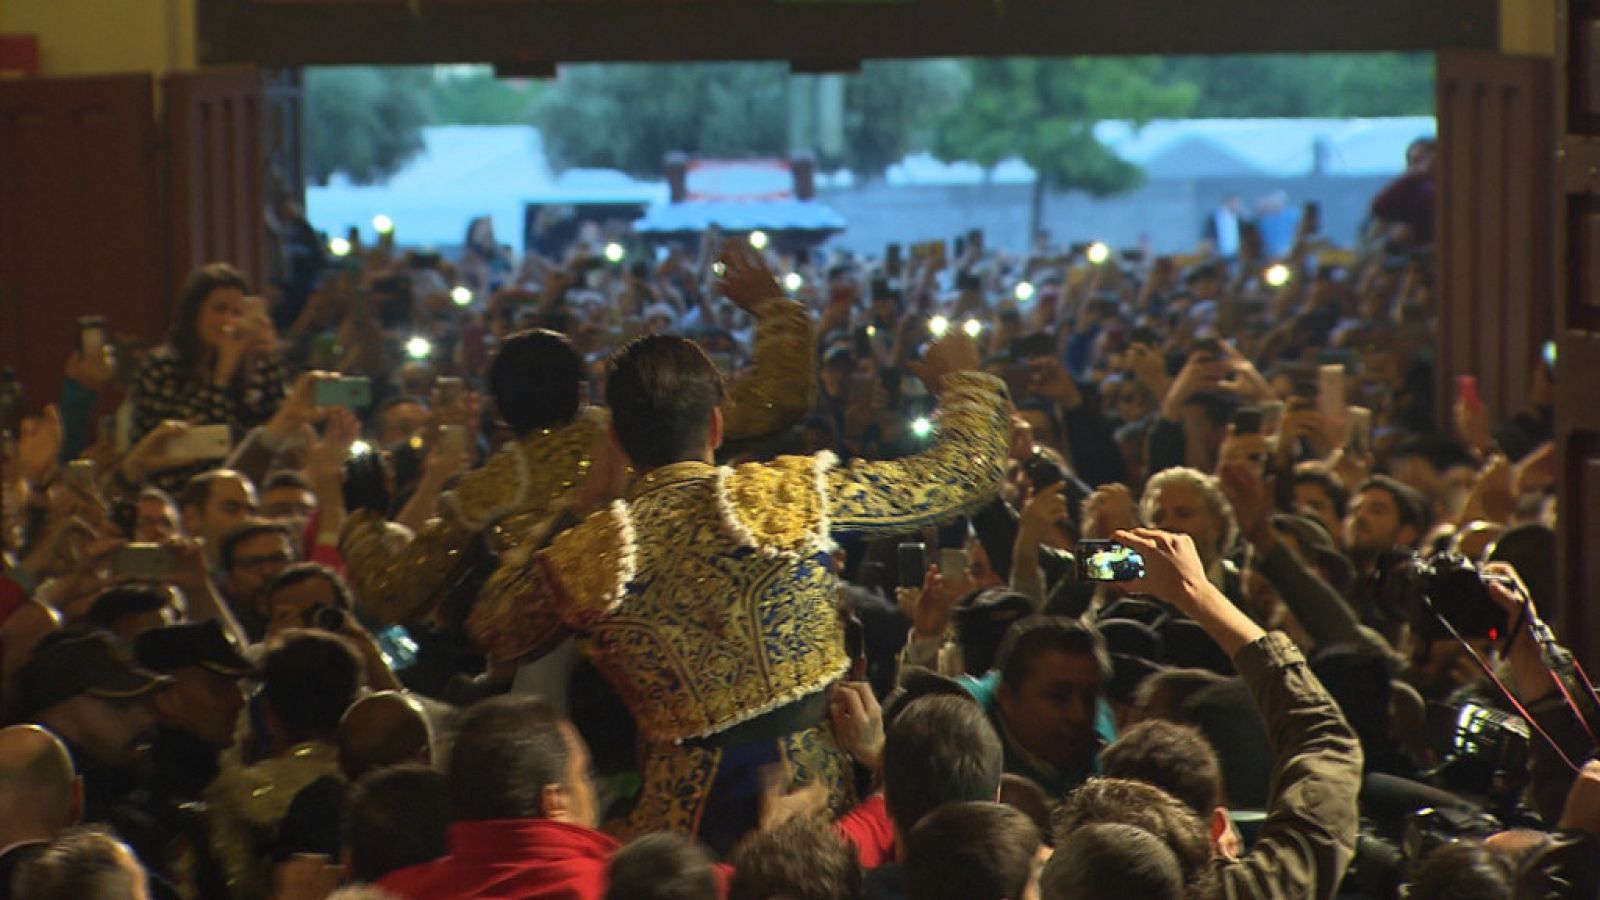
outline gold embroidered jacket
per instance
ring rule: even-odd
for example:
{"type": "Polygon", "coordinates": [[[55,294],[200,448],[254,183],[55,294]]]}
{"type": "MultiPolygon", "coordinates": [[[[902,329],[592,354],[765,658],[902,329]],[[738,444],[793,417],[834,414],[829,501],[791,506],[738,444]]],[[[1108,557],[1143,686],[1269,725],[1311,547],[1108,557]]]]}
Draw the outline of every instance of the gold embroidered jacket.
{"type": "Polygon", "coordinates": [[[888,535],[936,523],[968,511],[993,496],[1001,484],[1008,437],[1008,402],[1002,380],[971,372],[949,377],[934,443],[925,453],[895,461],[859,462],[840,467],[829,453],[729,468],[688,461],[656,470],[637,482],[630,496],[560,535],[537,555],[522,547],[504,556],[468,621],[469,633],[498,662],[538,654],[572,631],[627,704],[645,740],[663,743],[710,735],[822,689],[846,670],[829,555],[832,534],[888,535]]]}
{"type": "MultiPolygon", "coordinates": [[[[447,588],[465,574],[468,548],[476,535],[487,532],[496,551],[518,543],[584,475],[606,435],[610,419],[604,407],[588,407],[569,425],[532,434],[504,447],[479,468],[463,475],[456,489],[440,498],[441,515],[428,523],[407,546],[396,552],[385,539],[382,517],[364,510],[348,517],[339,545],[357,598],[365,610],[385,624],[417,620],[435,608],[447,588]]],[[[725,431],[730,441],[768,436],[789,427],[809,410],[814,361],[810,318],[804,306],[786,299],[772,299],[757,307],[753,371],[733,382],[724,411],[725,431]]]]}
{"type": "Polygon", "coordinates": [[[298,791],[326,775],[340,775],[336,747],[319,741],[298,745],[283,755],[249,766],[226,767],[204,792],[207,825],[214,851],[221,864],[234,900],[249,900],[268,897],[271,884],[271,848],[279,827],[298,791]]]}

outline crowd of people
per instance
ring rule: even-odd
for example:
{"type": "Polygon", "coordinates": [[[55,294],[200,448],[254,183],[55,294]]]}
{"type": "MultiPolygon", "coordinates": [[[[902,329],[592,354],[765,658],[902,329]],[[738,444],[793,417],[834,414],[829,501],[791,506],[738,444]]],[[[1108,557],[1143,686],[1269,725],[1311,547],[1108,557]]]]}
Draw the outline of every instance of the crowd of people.
{"type": "Polygon", "coordinates": [[[981,233],[864,256],[786,245],[782,235],[717,234],[654,254],[622,233],[583,235],[559,261],[533,255],[470,288],[437,254],[397,251],[392,236],[329,260],[308,297],[256,296],[247,278],[222,263],[195,272],[159,345],[85,338],[66,362],[59,402],[21,419],[4,461],[6,567],[0,592],[0,898],[731,898],[757,900],[1291,897],[1592,898],[1600,888],[1600,790],[1595,693],[1556,637],[1551,362],[1539,361],[1525,412],[1494,423],[1467,382],[1453,399],[1432,396],[1433,271],[1425,234],[1403,220],[1380,222],[1357,248],[1330,245],[1308,208],[1287,254],[1269,259],[1247,222],[1228,246],[1178,258],[1091,244],[1009,255],[986,247],[981,233]]]}

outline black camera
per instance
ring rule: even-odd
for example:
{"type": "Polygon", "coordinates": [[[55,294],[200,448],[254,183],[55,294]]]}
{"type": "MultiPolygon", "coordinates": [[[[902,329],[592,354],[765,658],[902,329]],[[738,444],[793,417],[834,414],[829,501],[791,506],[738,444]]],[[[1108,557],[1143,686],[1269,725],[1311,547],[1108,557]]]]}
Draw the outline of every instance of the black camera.
{"type": "Polygon", "coordinates": [[[345,629],[348,619],[347,613],[338,607],[322,604],[317,604],[305,610],[302,616],[303,623],[306,627],[315,628],[330,632],[341,632],[345,629]]]}
{"type": "Polygon", "coordinates": [[[1429,641],[1451,636],[1451,627],[1462,639],[1485,638],[1496,640],[1505,634],[1508,626],[1506,613],[1488,593],[1489,582],[1509,583],[1497,577],[1481,573],[1470,560],[1455,554],[1442,553],[1427,557],[1392,552],[1380,558],[1376,571],[1376,597],[1379,607],[1391,616],[1406,621],[1419,640],[1429,641]]]}

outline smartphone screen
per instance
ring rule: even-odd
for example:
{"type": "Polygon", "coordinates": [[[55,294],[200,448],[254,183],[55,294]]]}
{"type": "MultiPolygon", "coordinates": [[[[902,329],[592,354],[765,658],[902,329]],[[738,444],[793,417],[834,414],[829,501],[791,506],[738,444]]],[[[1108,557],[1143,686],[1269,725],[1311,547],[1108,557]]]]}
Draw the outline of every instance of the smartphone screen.
{"type": "Polygon", "coordinates": [[[1352,452],[1365,455],[1370,452],[1372,415],[1369,409],[1357,406],[1352,406],[1347,409],[1345,447],[1352,452]]]}
{"type": "Polygon", "coordinates": [[[338,406],[356,408],[365,408],[372,403],[370,379],[363,377],[324,378],[316,382],[313,388],[313,399],[316,405],[322,407],[338,406]]]}
{"type": "Polygon", "coordinates": [[[1319,410],[1331,421],[1337,420],[1344,415],[1346,409],[1345,392],[1345,369],[1343,364],[1319,365],[1317,382],[1319,410]]]}
{"type": "Polygon", "coordinates": [[[1235,435],[1258,434],[1262,433],[1263,419],[1263,413],[1261,409],[1254,407],[1241,407],[1233,413],[1232,421],[1235,435]]]}
{"type": "Polygon", "coordinates": [[[921,542],[908,542],[897,545],[897,566],[900,586],[917,588],[922,586],[927,572],[927,562],[926,545],[921,542]]]}
{"type": "Polygon", "coordinates": [[[166,546],[152,543],[130,543],[114,551],[110,561],[110,568],[113,576],[149,581],[161,581],[171,576],[176,567],[176,560],[166,546]]]}
{"type": "Polygon", "coordinates": [[[231,433],[228,425],[223,424],[195,426],[181,435],[172,438],[168,445],[169,452],[175,457],[194,461],[226,458],[231,450],[231,433]]]}
{"type": "Polygon", "coordinates": [[[1286,405],[1280,401],[1273,401],[1261,406],[1261,433],[1270,434],[1276,434],[1281,424],[1286,405]]]}
{"type": "Polygon", "coordinates": [[[68,462],[63,475],[64,482],[71,488],[82,493],[93,493],[95,486],[95,467],[93,462],[88,460],[73,460],[68,462]]]}
{"type": "Polygon", "coordinates": [[[84,359],[88,359],[101,353],[106,344],[105,319],[101,316],[85,316],[78,319],[80,334],[80,354],[84,359]]]}
{"type": "Polygon", "coordinates": [[[442,426],[440,433],[440,446],[443,451],[460,453],[467,451],[467,435],[465,426],[456,424],[442,426]]]}
{"type": "Polygon", "coordinates": [[[1458,398],[1470,409],[1481,409],[1483,405],[1479,391],[1477,377],[1472,375],[1462,375],[1457,378],[1457,390],[1458,398]]]}
{"type": "Polygon", "coordinates": [[[1130,581],[1143,578],[1146,572],[1142,557],[1139,553],[1115,541],[1107,540],[1083,540],[1078,543],[1077,556],[1080,579],[1092,581],[1130,581]]]}
{"type": "Polygon", "coordinates": [[[945,579],[965,579],[968,566],[968,555],[966,549],[942,548],[938,554],[940,573],[945,579]]]}

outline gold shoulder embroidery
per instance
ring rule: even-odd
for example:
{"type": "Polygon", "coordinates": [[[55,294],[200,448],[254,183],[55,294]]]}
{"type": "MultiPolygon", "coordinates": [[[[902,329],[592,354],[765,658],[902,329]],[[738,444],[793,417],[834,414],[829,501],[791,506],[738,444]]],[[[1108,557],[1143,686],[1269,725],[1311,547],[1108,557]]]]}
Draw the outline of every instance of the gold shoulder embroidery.
{"type": "Polygon", "coordinates": [[[626,502],[618,500],[605,510],[595,513],[581,524],[560,534],[544,553],[544,561],[554,574],[570,610],[569,624],[580,627],[613,611],[621,603],[636,572],[636,549],[633,525],[626,502]]]}
{"type": "Polygon", "coordinates": [[[838,461],[832,453],[824,451],[813,457],[784,456],[767,463],[750,463],[735,468],[721,467],[717,479],[717,498],[723,525],[741,545],[760,549],[766,553],[799,553],[813,548],[831,546],[825,498],[826,474],[838,461]]]}

